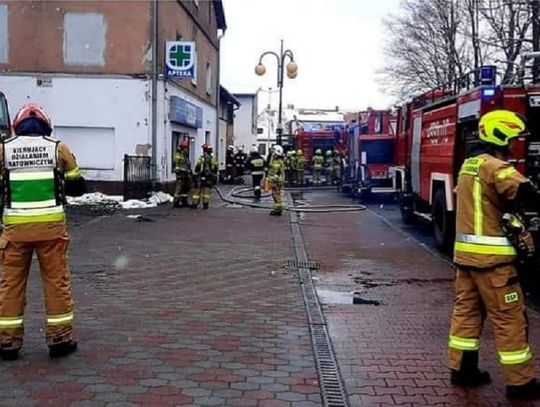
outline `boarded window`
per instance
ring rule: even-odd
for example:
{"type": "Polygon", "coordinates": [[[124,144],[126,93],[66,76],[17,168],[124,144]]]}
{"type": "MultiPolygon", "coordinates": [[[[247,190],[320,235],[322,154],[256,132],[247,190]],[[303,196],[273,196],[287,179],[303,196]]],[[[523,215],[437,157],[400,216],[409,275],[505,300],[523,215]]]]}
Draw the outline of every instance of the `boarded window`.
{"type": "Polygon", "coordinates": [[[55,127],[53,136],[58,139],[64,141],[75,155],[80,168],[85,169],[90,169],[111,170],[115,168],[115,148],[115,133],[114,128],[98,127],[78,127],[56,126],[55,127]]]}
{"type": "Polygon", "coordinates": [[[0,63],[7,63],[8,61],[9,42],[8,33],[8,6],[0,4],[0,63]]]}
{"type": "Polygon", "coordinates": [[[105,58],[107,24],[103,15],[95,13],[67,13],[64,17],[64,63],[67,65],[90,66],[104,66],[105,58]]]}

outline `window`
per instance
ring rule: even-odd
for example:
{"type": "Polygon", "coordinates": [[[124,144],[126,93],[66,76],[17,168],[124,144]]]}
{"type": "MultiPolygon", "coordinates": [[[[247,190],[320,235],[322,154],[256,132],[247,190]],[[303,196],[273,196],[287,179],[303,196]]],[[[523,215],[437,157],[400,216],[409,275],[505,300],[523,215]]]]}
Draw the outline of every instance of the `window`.
{"type": "Polygon", "coordinates": [[[207,144],[211,144],[211,132],[209,131],[205,131],[205,143],[207,144]]]}
{"type": "Polygon", "coordinates": [[[8,26],[8,6],[0,4],[0,63],[7,63],[8,61],[9,42],[8,33],[9,33],[8,26]]]}
{"type": "Polygon", "coordinates": [[[262,143],[261,142],[258,146],[259,153],[263,156],[267,155],[266,154],[266,144],[262,143]]]}
{"type": "MultiPolygon", "coordinates": [[[[191,140],[189,136],[189,133],[183,132],[173,131],[172,134],[171,141],[172,139],[171,157],[171,161],[172,165],[171,166],[172,172],[174,172],[175,165],[174,163],[174,159],[176,151],[181,141],[186,140],[190,142],[189,146],[191,147],[191,140]]],[[[190,149],[188,146],[188,156],[190,156],[190,149]]]]}
{"type": "Polygon", "coordinates": [[[69,145],[76,157],[79,165],[82,169],[92,169],[111,170],[115,169],[115,164],[120,164],[115,161],[115,129],[104,127],[83,127],[61,126],[55,126],[54,133],[55,137],[69,145]],[[99,154],[95,153],[99,150],[99,154]]]}
{"type": "Polygon", "coordinates": [[[7,103],[3,94],[0,94],[0,135],[4,134],[7,129],[9,126],[9,119],[8,114],[7,103]]]}
{"type": "Polygon", "coordinates": [[[393,162],[394,152],[394,140],[370,140],[368,141],[361,141],[361,151],[367,155],[367,164],[389,164],[393,162]]]}
{"type": "Polygon", "coordinates": [[[176,41],[181,41],[183,37],[182,38],[182,34],[180,32],[176,31],[176,41]]]}
{"type": "Polygon", "coordinates": [[[207,63],[207,67],[206,86],[206,93],[209,95],[213,94],[212,93],[212,68],[210,64],[211,63],[207,63]]]}
{"type": "Polygon", "coordinates": [[[63,48],[64,58],[65,65],[93,66],[105,66],[105,56],[107,24],[103,15],[96,13],[66,13],[64,17],[64,44],[63,48]]]}

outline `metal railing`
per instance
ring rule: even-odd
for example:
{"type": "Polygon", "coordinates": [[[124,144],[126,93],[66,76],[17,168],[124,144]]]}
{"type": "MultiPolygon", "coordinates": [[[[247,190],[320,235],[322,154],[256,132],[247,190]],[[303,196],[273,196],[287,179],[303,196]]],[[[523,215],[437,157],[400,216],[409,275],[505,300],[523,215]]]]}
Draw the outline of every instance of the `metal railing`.
{"type": "Polygon", "coordinates": [[[124,157],[124,178],[123,182],[124,200],[145,198],[152,189],[152,172],[151,157],[147,156],[131,156],[126,154],[124,157]]]}

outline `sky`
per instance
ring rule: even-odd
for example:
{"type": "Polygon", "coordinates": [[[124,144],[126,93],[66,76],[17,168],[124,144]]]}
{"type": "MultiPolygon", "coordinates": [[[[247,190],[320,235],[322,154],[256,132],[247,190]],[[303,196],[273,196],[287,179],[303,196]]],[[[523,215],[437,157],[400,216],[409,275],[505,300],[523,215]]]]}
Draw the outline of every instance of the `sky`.
{"type": "MultiPolygon", "coordinates": [[[[266,56],[263,61],[267,69],[264,76],[257,76],[254,71],[260,55],[266,51],[279,52],[281,38],[286,49],[292,50],[298,66],[298,76],[294,79],[285,78],[283,89],[283,105],[294,104],[296,108],[333,108],[337,106],[343,110],[361,110],[367,107],[384,108],[392,104],[393,99],[382,91],[376,80],[376,73],[384,66],[383,47],[384,30],[382,19],[397,9],[400,0],[223,0],[225,15],[228,27],[221,43],[221,83],[231,92],[254,92],[259,88],[265,91],[270,88],[277,90],[277,59],[272,56],[266,56]]],[[[260,105],[268,104],[268,92],[260,92],[260,105]]],[[[272,105],[277,105],[277,93],[272,93],[272,105]]]]}

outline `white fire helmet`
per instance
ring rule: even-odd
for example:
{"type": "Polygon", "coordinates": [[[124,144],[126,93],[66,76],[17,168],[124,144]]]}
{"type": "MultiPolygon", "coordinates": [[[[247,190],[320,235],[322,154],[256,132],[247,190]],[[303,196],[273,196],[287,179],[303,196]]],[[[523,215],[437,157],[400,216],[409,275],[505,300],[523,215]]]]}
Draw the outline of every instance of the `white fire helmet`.
{"type": "Polygon", "coordinates": [[[277,145],[273,147],[275,154],[279,156],[283,156],[283,150],[282,146],[278,145],[277,145]]]}

